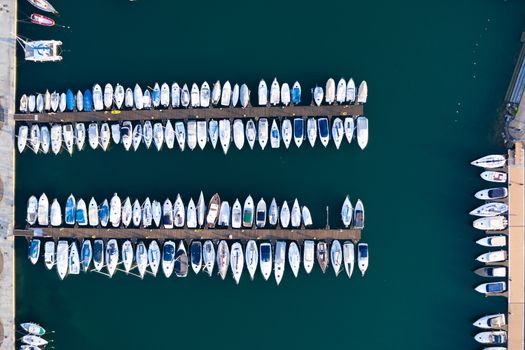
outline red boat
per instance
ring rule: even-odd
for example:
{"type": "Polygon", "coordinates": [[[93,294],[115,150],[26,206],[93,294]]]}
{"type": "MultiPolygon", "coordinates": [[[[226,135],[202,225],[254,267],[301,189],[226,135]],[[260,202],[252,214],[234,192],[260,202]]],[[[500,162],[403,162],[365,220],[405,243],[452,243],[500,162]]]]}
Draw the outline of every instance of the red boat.
{"type": "Polygon", "coordinates": [[[37,24],[44,26],[53,26],[55,25],[55,21],[52,19],[48,17],[38,14],[33,13],[30,17],[32,23],[37,24]]]}

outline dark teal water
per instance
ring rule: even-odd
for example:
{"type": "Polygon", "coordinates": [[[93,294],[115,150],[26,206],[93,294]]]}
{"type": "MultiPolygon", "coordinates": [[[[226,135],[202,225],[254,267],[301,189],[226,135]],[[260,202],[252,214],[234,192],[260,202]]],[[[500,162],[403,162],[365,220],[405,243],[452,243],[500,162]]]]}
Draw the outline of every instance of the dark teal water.
{"type": "MultiPolygon", "coordinates": [[[[90,273],[60,281],[54,271],[48,272],[41,263],[33,267],[26,259],[26,241],[17,240],[17,319],[37,321],[57,332],[52,335],[56,349],[124,349],[229,347],[233,349],[301,348],[408,349],[478,349],[471,324],[479,315],[506,310],[505,299],[487,299],[473,291],[474,286],[484,281],[470,272],[478,266],[473,259],[484,250],[473,242],[482,235],[472,228],[468,211],[478,205],[471,194],[487,185],[468,163],[482,154],[503,151],[497,129],[497,115],[519,50],[525,7],[521,1],[341,1],[325,3],[274,0],[255,4],[237,1],[222,2],[114,1],[72,2],[56,0],[52,2],[62,14],[56,21],[72,26],[72,30],[40,28],[20,23],[19,32],[33,39],[52,38],[64,41],[63,63],[41,65],[19,62],[18,92],[90,88],[95,82],[150,85],[157,81],[201,82],[219,79],[248,83],[253,92],[260,78],[292,82],[298,79],[305,88],[341,76],[367,80],[370,93],[365,110],[371,124],[370,143],[364,152],[354,144],[327,148],[254,151],[232,149],[225,158],[220,150],[125,153],[119,146],[106,153],[87,151],[70,156],[37,156],[27,153],[17,157],[16,198],[18,226],[23,224],[27,196],[44,192],[63,201],[71,191],[81,197],[107,198],[114,192],[135,197],[196,197],[201,189],[209,196],[216,191],[229,200],[248,196],[299,200],[310,207],[316,223],[325,224],[325,206],[330,206],[330,224],[338,226],[338,211],[346,193],[364,201],[368,216],[362,239],[370,244],[371,264],[365,278],[322,275],[317,265],[311,274],[294,279],[288,269],[280,287],[272,281],[265,284],[259,276],[251,283],[245,273],[238,287],[232,280],[190,275],[187,279],[148,278],[144,281],[118,274],[112,279],[90,273]]],[[[20,2],[21,12],[31,13],[30,4],[20,2]]]]}

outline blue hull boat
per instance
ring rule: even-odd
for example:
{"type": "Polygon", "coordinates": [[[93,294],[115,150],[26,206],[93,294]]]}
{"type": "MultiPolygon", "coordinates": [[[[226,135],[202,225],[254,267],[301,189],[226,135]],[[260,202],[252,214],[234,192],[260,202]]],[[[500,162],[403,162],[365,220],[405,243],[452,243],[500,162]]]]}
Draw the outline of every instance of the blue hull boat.
{"type": "Polygon", "coordinates": [[[84,111],[89,112],[91,112],[93,109],[93,100],[91,91],[88,89],[87,89],[84,94],[83,99],[83,107],[84,111]]]}
{"type": "Polygon", "coordinates": [[[70,89],[68,89],[66,95],[66,107],[68,111],[73,111],[75,108],[75,97],[73,93],[70,89]]]}
{"type": "Polygon", "coordinates": [[[65,223],[69,225],[73,225],[75,223],[76,211],[76,203],[74,195],[70,195],[67,200],[66,203],[64,219],[65,217],[65,223]]]}

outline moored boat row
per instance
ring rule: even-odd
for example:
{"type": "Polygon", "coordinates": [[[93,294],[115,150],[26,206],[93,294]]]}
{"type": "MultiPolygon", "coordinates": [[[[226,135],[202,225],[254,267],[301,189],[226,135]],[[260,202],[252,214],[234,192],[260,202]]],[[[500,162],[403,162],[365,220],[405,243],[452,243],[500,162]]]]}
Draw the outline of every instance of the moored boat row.
{"type": "MultiPolygon", "coordinates": [[[[20,349],[33,350],[38,350],[45,346],[50,342],[42,337],[46,334],[46,330],[40,325],[36,323],[32,322],[25,322],[20,324],[20,326],[25,334],[19,340],[24,344],[20,346],[20,349]]],[[[21,333],[23,332],[17,331],[21,333]]]]}

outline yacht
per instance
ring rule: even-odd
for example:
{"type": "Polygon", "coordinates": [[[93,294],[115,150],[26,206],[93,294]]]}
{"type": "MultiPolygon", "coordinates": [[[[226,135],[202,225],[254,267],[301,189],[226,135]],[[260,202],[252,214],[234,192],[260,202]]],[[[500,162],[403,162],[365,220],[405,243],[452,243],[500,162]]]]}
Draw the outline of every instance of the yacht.
{"type": "MultiPolygon", "coordinates": [[[[164,129],[164,138],[166,146],[169,149],[173,149],[176,136],[174,127],[173,126],[170,120],[167,120],[164,129]]],[[[185,140],[182,140],[182,151],[184,148],[185,140]]],[[[184,130],[184,127],[182,123],[181,123],[183,128],[184,130]]],[[[180,147],[180,142],[179,145],[180,147]]]]}
{"type": "Polygon", "coordinates": [[[270,131],[270,142],[271,148],[279,148],[280,146],[280,141],[281,137],[280,136],[280,132],[276,121],[275,118],[272,122],[272,123],[270,131]]]}
{"type": "Polygon", "coordinates": [[[169,198],[164,201],[163,205],[162,216],[162,223],[164,228],[168,229],[172,229],[173,227],[173,207],[172,203],[169,199],[169,198]]]}
{"type": "Polygon", "coordinates": [[[99,216],[99,220],[100,224],[102,227],[106,227],[108,223],[110,214],[110,207],[108,202],[107,199],[104,199],[104,200],[100,207],[99,216]]]}
{"type": "Polygon", "coordinates": [[[125,273],[129,273],[132,267],[134,254],[133,252],[133,248],[132,244],[130,240],[126,240],[122,245],[121,256],[124,267],[125,273]]]}
{"type": "MultiPolygon", "coordinates": [[[[122,105],[124,104],[125,98],[125,91],[122,85],[121,85],[117,83],[117,84],[114,91],[114,96],[110,97],[115,101],[116,109],[118,110],[122,109],[122,105]]],[[[130,95],[132,98],[131,90],[130,88],[130,95]]]]}
{"type": "Polygon", "coordinates": [[[268,210],[268,221],[269,225],[273,226],[277,225],[279,218],[279,213],[277,205],[275,198],[272,198],[272,200],[270,206],[268,210]]]}
{"type": "Polygon", "coordinates": [[[29,335],[29,334],[21,337],[21,341],[31,347],[29,348],[33,350],[36,349],[34,348],[40,349],[41,346],[44,346],[48,344],[48,341],[36,335],[29,335]]]}
{"type": "Polygon", "coordinates": [[[115,193],[113,197],[112,197],[110,201],[109,220],[113,227],[119,227],[121,222],[122,206],[121,200],[117,194],[115,193]]]}
{"type": "Polygon", "coordinates": [[[67,151],[71,156],[73,152],[74,140],[74,134],[73,125],[71,124],[64,124],[62,128],[62,132],[64,143],[67,151]]]}
{"type": "Polygon", "coordinates": [[[507,343],[507,332],[503,330],[498,330],[500,331],[491,331],[481,332],[475,335],[475,340],[480,343],[485,344],[503,344],[507,343]]]}
{"type": "MultiPolygon", "coordinates": [[[[40,132],[40,128],[38,124],[34,124],[31,126],[29,140],[32,149],[35,154],[38,154],[40,146],[41,140],[40,132]]],[[[22,139],[22,142],[26,144],[28,140],[24,141],[22,139]]]]}
{"type": "Polygon", "coordinates": [[[121,220],[123,225],[123,226],[127,228],[131,222],[132,218],[132,209],[131,202],[129,197],[127,197],[124,202],[122,206],[121,220]]]}
{"type": "Polygon", "coordinates": [[[342,254],[342,250],[340,242],[337,240],[333,240],[331,246],[330,254],[330,258],[336,277],[337,277],[340,272],[343,258],[342,254]]]}
{"type": "Polygon", "coordinates": [[[319,137],[321,142],[324,147],[327,147],[330,138],[329,133],[329,123],[327,118],[323,117],[318,119],[318,125],[319,137]]]}
{"type": "Polygon", "coordinates": [[[281,102],[284,106],[288,106],[290,104],[291,98],[290,93],[290,89],[288,83],[283,83],[281,87],[281,102]]]}
{"type": "Polygon", "coordinates": [[[252,239],[247,242],[246,246],[245,257],[246,266],[251,279],[253,281],[254,277],[258,264],[259,257],[258,250],[256,242],[252,239]]]}
{"type": "Polygon", "coordinates": [[[317,137],[317,123],[315,119],[311,117],[312,118],[308,118],[307,123],[307,135],[309,142],[312,147],[314,147],[317,137]]]}
{"type": "Polygon", "coordinates": [[[193,83],[192,86],[190,96],[190,103],[192,108],[195,108],[200,107],[200,93],[198,85],[195,83],[193,83]]]}
{"type": "Polygon", "coordinates": [[[242,226],[247,228],[251,228],[253,226],[254,216],[254,203],[252,197],[249,195],[246,199],[244,203],[242,221],[243,222],[242,226]]]}
{"type": "Polygon", "coordinates": [[[179,108],[180,106],[181,94],[181,90],[179,85],[175,82],[173,83],[172,83],[170,91],[171,98],[171,102],[172,108],[179,108]]]}
{"type": "Polygon", "coordinates": [[[267,211],[266,204],[263,198],[261,198],[256,207],[256,212],[255,217],[256,227],[258,228],[262,228],[264,227],[266,223],[266,219],[267,211]]]}
{"type": "Polygon", "coordinates": [[[501,313],[499,314],[495,314],[487,315],[483,317],[480,318],[473,323],[474,326],[483,329],[499,329],[503,328],[507,325],[506,321],[506,317],[505,314],[501,313]]]}
{"type": "Polygon", "coordinates": [[[316,86],[313,90],[313,98],[316,105],[319,106],[321,105],[324,97],[324,93],[322,87],[316,86]]]}
{"type": "Polygon", "coordinates": [[[170,240],[169,240],[164,243],[163,248],[162,255],[162,259],[161,263],[164,274],[167,278],[169,278],[173,272],[175,255],[175,251],[176,247],[174,242],[170,240]]]}
{"type": "Polygon", "coordinates": [[[492,235],[480,239],[476,241],[476,243],[482,246],[489,247],[502,247],[506,246],[507,242],[506,236],[504,235],[496,235],[492,236],[492,235]]]}
{"type": "Polygon", "coordinates": [[[93,87],[92,91],[93,103],[93,109],[96,111],[100,111],[104,109],[103,104],[103,97],[102,90],[99,84],[95,84],[93,87]]]}
{"type": "Polygon", "coordinates": [[[48,226],[49,224],[49,202],[47,197],[45,193],[43,193],[40,197],[38,201],[38,215],[37,213],[38,221],[38,225],[41,226],[48,226]]]}
{"type": "Polygon", "coordinates": [[[343,245],[343,261],[346,273],[350,279],[353,272],[353,271],[355,263],[355,258],[354,243],[353,243],[349,241],[345,241],[343,245]]]}
{"type": "Polygon", "coordinates": [[[498,187],[496,188],[492,188],[486,189],[479,191],[474,195],[476,199],[485,200],[489,200],[502,199],[507,197],[508,193],[508,191],[506,187],[498,187]]]}
{"type": "Polygon", "coordinates": [[[28,258],[34,266],[38,261],[40,254],[41,243],[39,239],[31,239],[29,246],[28,258]]]}
{"type": "Polygon", "coordinates": [[[114,239],[110,239],[107,243],[106,247],[105,256],[109,277],[112,277],[116,270],[117,266],[119,262],[119,249],[117,241],[114,239]]]}
{"type": "Polygon", "coordinates": [[[367,102],[367,100],[368,90],[366,81],[363,80],[360,84],[358,89],[357,98],[357,103],[363,104],[367,102]]]}
{"type": "Polygon", "coordinates": [[[230,223],[230,207],[228,201],[222,201],[219,213],[218,226],[225,227],[229,227],[230,223]]]}
{"type": "Polygon", "coordinates": [[[142,125],[139,123],[134,126],[132,136],[132,142],[133,150],[136,151],[142,142],[142,136],[143,134],[142,125]]]}
{"type": "Polygon", "coordinates": [[[234,242],[231,249],[230,259],[230,263],[232,274],[236,284],[239,284],[243,269],[244,265],[244,256],[242,246],[239,242],[234,242]]]}
{"type": "Polygon", "coordinates": [[[17,142],[17,146],[19,153],[23,152],[27,144],[28,134],[28,127],[25,125],[23,125],[19,127],[18,131],[17,142]]]}
{"type": "Polygon", "coordinates": [[[60,204],[58,203],[57,199],[54,199],[50,210],[50,222],[51,226],[56,227],[61,225],[62,223],[62,216],[60,204]]]}
{"type": "Polygon", "coordinates": [[[148,150],[151,146],[153,139],[153,128],[151,123],[152,122],[148,120],[144,122],[143,129],[142,140],[147,148],[148,150]]]}
{"type": "Polygon", "coordinates": [[[218,220],[221,203],[220,198],[218,193],[215,193],[210,200],[208,212],[206,218],[206,222],[208,226],[208,228],[215,228],[216,225],[218,220]]]}
{"type": "Polygon", "coordinates": [[[92,149],[96,149],[98,147],[99,143],[99,136],[98,125],[95,123],[90,123],[88,127],[88,139],[90,146],[92,149]]]}
{"type": "Polygon", "coordinates": [[[487,267],[482,267],[475,270],[474,273],[482,277],[492,277],[505,278],[507,275],[507,268],[503,266],[499,266],[493,267],[494,266],[489,266],[487,267]]]}
{"type": "Polygon", "coordinates": [[[506,162],[506,158],[502,155],[494,154],[492,155],[488,155],[481,158],[475,160],[471,162],[471,165],[484,168],[489,169],[499,168],[505,166],[506,162]]]}
{"type": "Polygon", "coordinates": [[[480,255],[475,259],[480,262],[487,263],[502,262],[507,260],[507,251],[505,250],[500,250],[496,251],[491,251],[480,255]]]}
{"type": "Polygon", "coordinates": [[[88,205],[88,219],[89,225],[93,227],[97,227],[99,224],[99,209],[96,201],[93,196],[91,198],[88,205]]]}
{"type": "Polygon", "coordinates": [[[219,125],[218,121],[214,120],[210,120],[208,124],[208,131],[210,142],[212,146],[213,150],[214,149],[216,148],[219,136],[219,125]]]}
{"type": "Polygon", "coordinates": [[[345,79],[341,78],[338,83],[337,85],[336,96],[336,102],[339,104],[343,104],[346,100],[347,88],[347,84],[345,79]]]}
{"type": "Polygon", "coordinates": [[[353,79],[354,78],[350,78],[347,84],[346,95],[346,102],[353,103],[355,102],[356,96],[356,90],[355,83],[353,79]]]}
{"type": "Polygon", "coordinates": [[[202,151],[205,147],[207,142],[207,122],[203,120],[200,120],[196,122],[196,126],[197,144],[202,151]]]}
{"type": "Polygon", "coordinates": [[[268,103],[268,89],[266,84],[264,80],[261,80],[258,87],[258,105],[261,106],[266,106],[268,103]]]}
{"type": "Polygon", "coordinates": [[[268,132],[269,128],[268,119],[266,118],[259,118],[258,123],[258,131],[257,136],[259,144],[262,150],[264,150],[267,144],[268,140],[268,132]]]}
{"type": "Polygon", "coordinates": [[[64,240],[59,240],[57,245],[57,249],[56,256],[57,261],[56,266],[57,264],[57,273],[62,281],[65,277],[68,271],[69,246],[68,242],[64,240]]]}
{"type": "Polygon", "coordinates": [[[233,137],[235,146],[240,150],[242,149],[244,144],[245,138],[244,133],[245,135],[244,127],[243,123],[241,119],[235,119],[233,123],[233,137]]]}
{"type": "Polygon", "coordinates": [[[288,261],[294,275],[297,278],[301,262],[301,257],[300,252],[298,246],[296,242],[291,242],[289,246],[288,253],[288,261]]]}
{"type": "Polygon", "coordinates": [[[94,266],[96,271],[100,272],[102,269],[104,265],[104,244],[103,240],[99,239],[94,240],[93,249],[93,260],[94,266]]]}
{"type": "Polygon", "coordinates": [[[286,228],[289,226],[290,220],[290,211],[288,205],[286,201],[284,201],[280,211],[280,221],[282,228],[286,228]]]}
{"type": "Polygon", "coordinates": [[[91,262],[93,257],[93,252],[91,242],[89,239],[85,239],[87,240],[84,240],[82,246],[81,245],[80,264],[83,272],[88,272],[90,267],[91,262]]]}
{"type": "Polygon", "coordinates": [[[303,265],[306,272],[308,274],[311,272],[314,265],[315,251],[315,246],[314,241],[310,240],[305,240],[303,244],[303,265]]]}
{"type": "Polygon", "coordinates": [[[346,228],[347,228],[351,225],[354,211],[353,212],[353,207],[350,201],[348,196],[346,196],[342,207],[341,213],[342,221],[345,227],[346,228]]]}
{"type": "Polygon", "coordinates": [[[230,120],[226,119],[222,119],[218,121],[219,129],[219,137],[222,148],[225,155],[227,154],[231,141],[231,129],[230,120]]]}
{"type": "Polygon", "coordinates": [[[130,121],[125,121],[122,123],[121,130],[121,142],[123,145],[125,150],[127,151],[131,148],[132,142],[132,125],[130,121]]]}
{"type": "Polygon", "coordinates": [[[182,89],[181,92],[180,103],[184,108],[188,108],[190,104],[191,100],[189,88],[188,88],[187,84],[184,84],[182,89]]]}
{"type": "Polygon", "coordinates": [[[232,107],[236,107],[238,103],[239,99],[240,92],[238,84],[235,84],[232,91],[230,105],[232,107]]]}
{"type": "Polygon", "coordinates": [[[60,125],[56,124],[51,127],[51,136],[50,134],[51,148],[52,152],[56,155],[61,151],[63,138],[62,137],[62,129],[60,125]]]}
{"type": "Polygon", "coordinates": [[[210,102],[211,94],[209,85],[206,81],[201,85],[200,92],[200,106],[204,108],[208,108],[210,104],[210,102]]]}
{"type": "Polygon", "coordinates": [[[142,227],[147,228],[151,226],[153,221],[152,206],[150,199],[147,197],[142,205],[142,227]]]}
{"type": "Polygon", "coordinates": [[[303,118],[294,118],[293,123],[293,133],[294,141],[297,147],[300,148],[304,139],[304,122],[303,118]]]}
{"type": "Polygon", "coordinates": [[[111,140],[111,136],[110,134],[111,132],[108,123],[103,123],[101,124],[100,133],[100,144],[101,148],[105,151],[107,151],[107,149],[111,140]]]}
{"type": "Polygon", "coordinates": [[[104,90],[103,99],[103,103],[106,110],[110,110],[113,104],[114,90],[112,85],[108,83],[105,86],[104,90]]]}
{"type": "Polygon", "coordinates": [[[135,253],[135,259],[140,278],[143,279],[146,272],[146,269],[148,265],[148,255],[146,247],[144,243],[145,242],[140,241],[137,245],[137,247],[135,253]]]}
{"type": "Polygon", "coordinates": [[[491,202],[486,204],[485,204],[471,211],[470,214],[471,215],[482,217],[486,217],[495,216],[506,213],[508,210],[508,205],[504,203],[496,202],[491,202]]]}
{"type": "Polygon", "coordinates": [[[368,244],[366,243],[359,243],[357,248],[358,254],[358,262],[359,268],[362,274],[363,277],[368,267],[369,261],[369,255],[368,244]]]}
{"type": "Polygon", "coordinates": [[[221,105],[226,107],[230,105],[231,99],[231,93],[232,93],[231,89],[231,85],[229,81],[226,81],[223,86],[222,88],[221,99],[221,105]]]}
{"type": "Polygon", "coordinates": [[[195,240],[191,242],[190,249],[190,258],[192,269],[196,275],[199,273],[202,267],[203,250],[202,243],[199,241],[195,241],[195,240]]]}
{"type": "Polygon", "coordinates": [[[368,120],[365,116],[361,116],[357,118],[357,140],[358,144],[362,150],[367,146],[368,140],[368,120]]]}
{"type": "Polygon", "coordinates": [[[83,104],[84,98],[83,93],[79,90],[78,89],[76,96],[75,95],[76,101],[76,107],[77,111],[82,112],[84,109],[83,104]]]}
{"type": "Polygon", "coordinates": [[[301,210],[302,218],[304,226],[307,227],[312,226],[313,224],[312,217],[309,208],[305,206],[303,206],[301,210]]]}
{"type": "Polygon", "coordinates": [[[187,207],[186,216],[186,226],[189,228],[197,228],[198,223],[197,220],[197,212],[195,204],[192,198],[191,197],[187,207]]]}
{"type": "Polygon", "coordinates": [[[358,198],[354,211],[354,228],[359,229],[363,229],[364,227],[365,216],[364,207],[362,201],[358,198]]]}
{"type": "MultiPolygon", "coordinates": [[[[86,133],[85,123],[75,123],[75,128],[74,126],[75,134],[75,142],[78,150],[80,151],[84,149],[86,133]]],[[[47,131],[47,126],[46,129],[47,131]]]]}
{"type": "Polygon", "coordinates": [[[272,268],[272,251],[271,244],[267,242],[265,242],[260,244],[259,249],[259,263],[260,269],[264,279],[266,282],[271,274],[272,268]]]}
{"type": "Polygon", "coordinates": [[[503,172],[493,171],[485,171],[480,174],[481,178],[485,180],[490,182],[503,183],[507,182],[507,174],[503,172]]]}
{"type": "MultiPolygon", "coordinates": [[[[40,144],[42,151],[44,154],[48,154],[51,142],[49,128],[46,126],[42,126],[40,129],[40,135],[41,137],[40,144]]],[[[84,140],[85,139],[81,139],[83,146],[84,140]]]]}
{"type": "Polygon", "coordinates": [[[278,241],[276,242],[275,251],[274,273],[277,285],[279,285],[283,277],[286,263],[286,242],[284,241],[278,241]]]}
{"type": "Polygon", "coordinates": [[[320,268],[324,274],[329,263],[329,259],[328,244],[325,242],[323,242],[322,241],[317,243],[317,258],[320,268]]]}
{"type": "Polygon", "coordinates": [[[44,259],[45,265],[48,270],[51,270],[55,264],[55,242],[53,241],[47,241],[44,246],[44,259]]]}
{"type": "Polygon", "coordinates": [[[76,220],[76,202],[75,198],[72,194],[67,198],[66,203],[65,212],[64,216],[64,220],[67,225],[74,225],[76,220]]]}
{"type": "Polygon", "coordinates": [[[240,100],[241,106],[242,108],[246,108],[249,104],[250,102],[249,98],[250,92],[247,85],[246,84],[242,84],[240,90],[240,100]]]}
{"type": "Polygon", "coordinates": [[[291,222],[291,226],[295,228],[297,228],[301,226],[301,210],[297,200],[296,198],[292,207],[290,220],[291,222]]]}
{"type": "Polygon", "coordinates": [[[281,131],[283,142],[285,146],[286,149],[288,149],[290,145],[293,135],[292,125],[290,120],[288,119],[284,119],[281,126],[281,131]]]}
{"type": "Polygon", "coordinates": [[[219,243],[217,250],[217,255],[216,255],[218,270],[219,270],[219,274],[223,280],[225,279],[229,265],[230,256],[227,242],[223,240],[222,239],[219,243]]]}
{"type": "Polygon", "coordinates": [[[158,270],[161,258],[161,254],[160,249],[157,242],[154,239],[149,245],[147,255],[148,259],[148,264],[153,275],[154,276],[156,277],[158,270]]]}
{"type": "Polygon", "coordinates": [[[153,143],[154,143],[157,150],[157,151],[161,151],[164,141],[164,135],[165,135],[162,123],[158,122],[153,124],[153,143]]]}
{"type": "Polygon", "coordinates": [[[335,82],[333,78],[329,78],[326,84],[326,88],[325,92],[326,92],[325,96],[325,100],[327,104],[331,104],[330,105],[334,103],[336,96],[335,97],[336,91],[335,82]]]}
{"type": "Polygon", "coordinates": [[[132,207],[132,222],[134,227],[140,227],[140,225],[142,217],[142,209],[139,201],[137,200],[139,199],[135,199],[135,200],[132,207]]]}
{"type": "Polygon", "coordinates": [[[215,262],[215,249],[213,244],[210,240],[206,240],[204,243],[203,248],[203,269],[207,272],[209,276],[212,276],[214,266],[215,262]]]}
{"type": "Polygon", "coordinates": [[[126,88],[125,92],[124,103],[124,107],[127,109],[132,109],[134,105],[134,100],[133,91],[130,89],[132,88],[126,88]]]}
{"type": "Polygon", "coordinates": [[[217,106],[219,104],[221,97],[221,86],[220,81],[217,80],[214,84],[211,96],[211,102],[213,106],[217,106]]]}
{"type": "Polygon", "coordinates": [[[175,202],[173,206],[174,225],[175,227],[180,228],[184,227],[185,223],[185,217],[186,215],[185,211],[184,204],[180,196],[180,194],[178,194],[175,202]]]}
{"type": "Polygon", "coordinates": [[[338,117],[334,119],[332,126],[332,137],[337,150],[340,146],[344,135],[344,130],[343,121],[339,118],[338,117]]]}
{"type": "Polygon", "coordinates": [[[186,138],[186,130],[183,122],[176,122],[175,125],[175,134],[177,141],[178,145],[182,152],[185,148],[186,138]]]}
{"type": "Polygon", "coordinates": [[[473,225],[473,227],[477,229],[486,231],[487,230],[502,230],[506,229],[508,224],[508,220],[503,216],[499,216],[489,217],[485,217],[474,220],[473,225]]]}
{"type": "Polygon", "coordinates": [[[246,139],[251,150],[252,149],[253,149],[254,144],[255,144],[257,132],[254,121],[251,119],[249,119],[246,124],[246,129],[245,131],[246,135],[246,139]]]}
{"type": "Polygon", "coordinates": [[[205,222],[206,214],[206,207],[204,199],[203,193],[201,190],[199,197],[196,208],[197,210],[197,217],[198,225],[199,227],[203,227],[205,222]]]}
{"type": "Polygon", "coordinates": [[[231,224],[232,228],[241,228],[242,222],[242,208],[240,203],[238,199],[237,198],[233,205],[231,212],[231,224]]]}
{"type": "Polygon", "coordinates": [[[190,150],[194,150],[197,144],[197,125],[195,120],[189,120],[187,123],[187,144],[190,150]]]}

